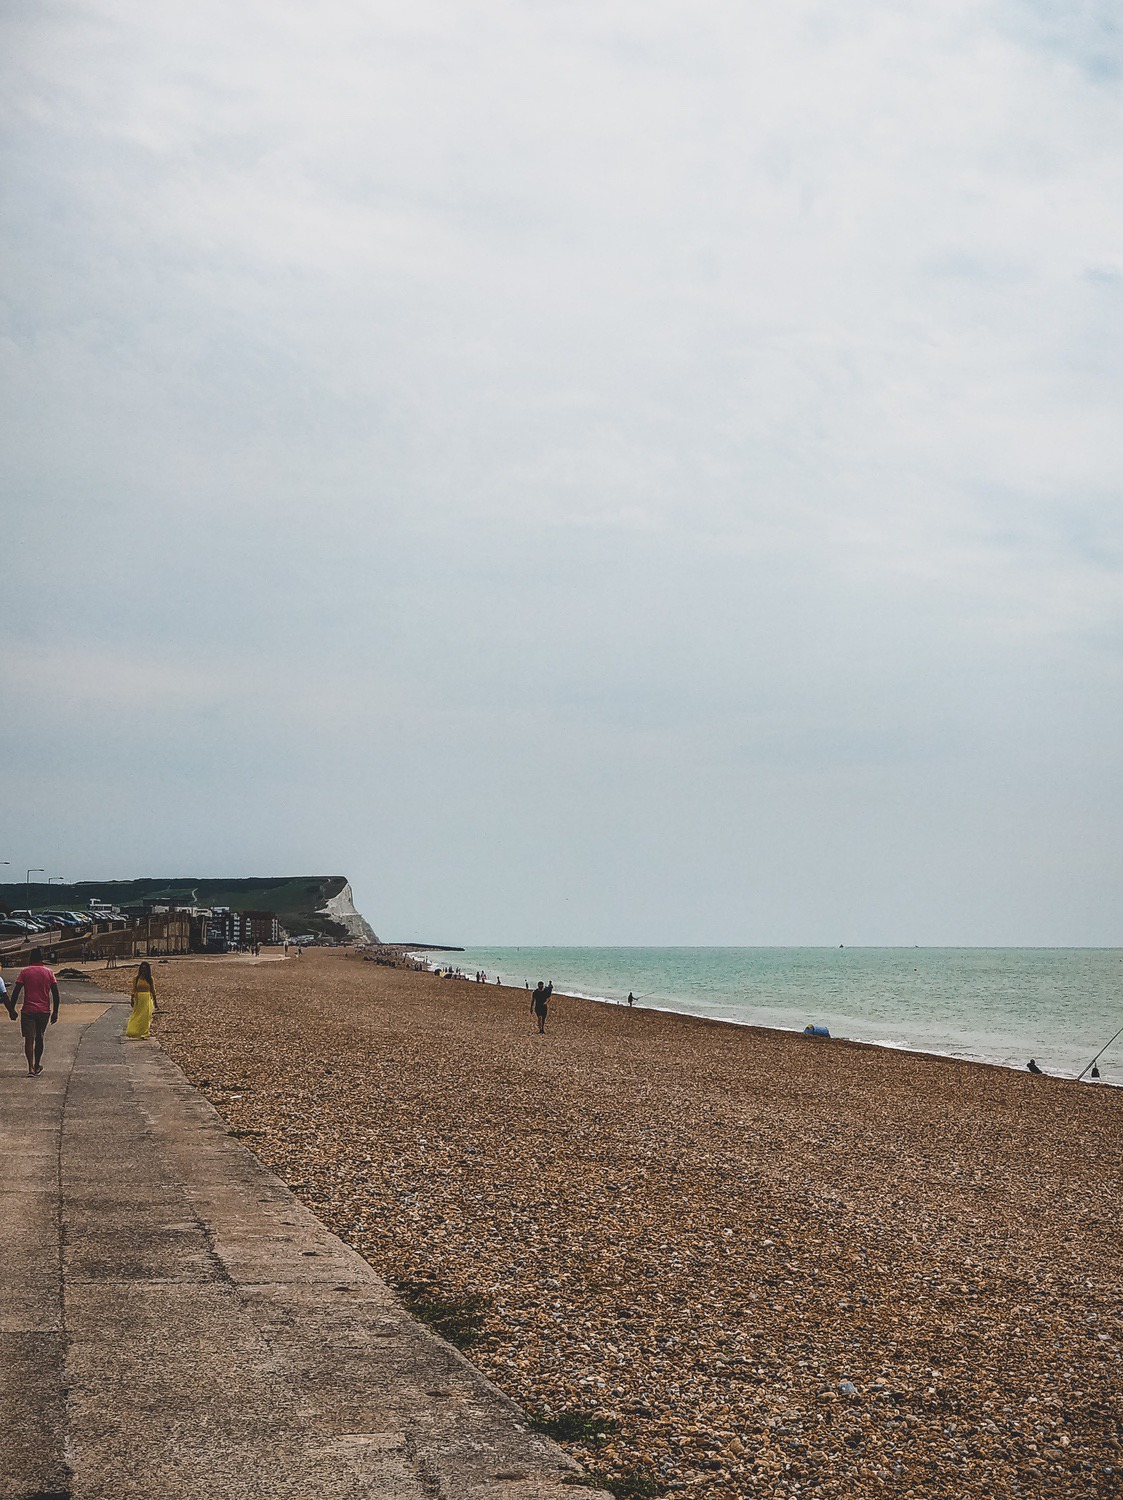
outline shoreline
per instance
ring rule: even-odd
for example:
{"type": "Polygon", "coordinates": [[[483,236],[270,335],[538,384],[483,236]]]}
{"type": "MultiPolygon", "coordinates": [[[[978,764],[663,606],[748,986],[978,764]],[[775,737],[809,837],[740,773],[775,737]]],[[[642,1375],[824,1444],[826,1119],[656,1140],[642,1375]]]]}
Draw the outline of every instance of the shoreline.
{"type": "MultiPolygon", "coordinates": [[[[870,1039],[831,1033],[830,1039],[806,1038],[807,1043],[856,1046],[982,1068],[992,1068],[1020,1075],[1028,1071],[1025,1064],[990,1056],[972,1056],[886,1039],[870,1039]]],[[[803,1028],[798,1025],[786,1026],[680,1009],[675,1006],[637,1001],[633,1011],[642,1011],[743,1030],[803,1038],[803,1028]]],[[[280,948],[265,948],[257,958],[247,954],[173,954],[157,962],[175,964],[190,962],[255,964],[288,961],[280,948]]],[[[424,955],[434,952],[464,953],[465,949],[421,947],[380,943],[379,952],[392,952],[423,965],[423,972],[435,977],[437,971],[424,955]]],[[[1056,1082],[1116,1090],[1123,1089],[1123,1078],[1081,1078],[1045,1068],[1042,1075],[1056,1082]]],[[[573,990],[555,989],[554,996],[627,1011],[627,1001],[573,990]]],[[[105,971],[104,959],[86,961],[63,960],[58,967],[81,971],[90,978],[105,971]]],[[[120,971],[135,969],[140,959],[130,959],[119,964],[120,971]]],[[[0,972],[9,968],[13,976],[21,965],[0,962],[0,972]]],[[[450,982],[475,984],[470,974],[450,982]]],[[[519,992],[517,986],[502,985],[498,988],[519,992]]],[[[352,949],[322,950],[349,953],[352,949]]],[[[496,988],[493,979],[483,988],[496,988]]],[[[1089,951],[1116,952],[1115,948],[1089,951]]],[[[1050,949],[1041,951],[1083,951],[1050,949]]]]}
{"type": "MultiPolygon", "coordinates": [[[[876,1048],[986,1068],[997,1068],[1018,1073],[1027,1072],[1026,1062],[1017,1063],[1005,1058],[983,1055],[971,1056],[884,1038],[870,1039],[832,1033],[829,1039],[807,1039],[833,1043],[846,1043],[859,1047],[876,1048]]],[[[646,1000],[637,1000],[632,1010],[679,1016],[703,1022],[802,1037],[804,1029],[797,1024],[789,1026],[683,1009],[671,1004],[653,1004],[646,1000]]],[[[625,999],[555,987],[554,995],[613,1008],[629,1009],[625,999]]],[[[1123,1088],[1123,1078],[1081,1078],[1045,1068],[1042,1073],[1055,1081],[1116,1089],[1123,1088]]],[[[424,964],[426,971],[434,975],[439,971],[426,958],[423,950],[402,949],[403,954],[424,964]]],[[[475,983],[471,975],[465,975],[450,982],[475,983]]],[[[1115,948],[1089,951],[1116,952],[1115,948]]],[[[494,978],[485,982],[494,988],[494,978]]],[[[913,950],[867,950],[869,951],[912,951],[913,950]]],[[[1043,949],[1038,951],[1080,951],[1043,949]]],[[[517,985],[500,987],[517,989],[517,985]]]]}
{"type": "MultiPolygon", "coordinates": [[[[998,1068],[1018,1073],[1027,1072],[1026,1066],[989,1057],[969,1057],[886,1039],[873,1040],[832,1034],[829,1038],[807,1038],[808,1042],[837,1044],[897,1052],[982,1068],[998,1068]]],[[[662,1014],[674,1015],[707,1023],[803,1037],[803,1029],[797,1026],[788,1027],[752,1021],[742,1021],[726,1016],[714,1016],[681,1010],[671,1006],[641,1005],[634,1006],[662,1014]]],[[[1042,1074],[1056,1082],[1112,1088],[1123,1088],[1123,1080],[1083,1079],[1045,1070],[1042,1074]]],[[[617,1001],[610,998],[556,990],[555,994],[605,1005],[628,1008],[625,1001],[617,1001]]]]}

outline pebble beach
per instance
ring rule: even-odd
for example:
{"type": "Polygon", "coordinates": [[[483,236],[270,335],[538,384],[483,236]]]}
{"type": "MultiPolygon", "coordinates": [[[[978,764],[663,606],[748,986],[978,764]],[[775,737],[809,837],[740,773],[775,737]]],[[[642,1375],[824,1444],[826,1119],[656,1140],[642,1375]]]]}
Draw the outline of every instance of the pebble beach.
{"type": "MultiPolygon", "coordinates": [[[[300,959],[181,959],[157,966],[159,1041],[248,1147],[521,1407],[617,1496],[743,1496],[1123,1495],[1123,1249],[1120,1230],[1123,1093],[1011,1070],[554,996],[545,1036],[538,1035],[525,990],[448,979],[347,953],[309,950],[300,959]]],[[[98,985],[127,990],[133,970],[93,970],[98,985]]]]}

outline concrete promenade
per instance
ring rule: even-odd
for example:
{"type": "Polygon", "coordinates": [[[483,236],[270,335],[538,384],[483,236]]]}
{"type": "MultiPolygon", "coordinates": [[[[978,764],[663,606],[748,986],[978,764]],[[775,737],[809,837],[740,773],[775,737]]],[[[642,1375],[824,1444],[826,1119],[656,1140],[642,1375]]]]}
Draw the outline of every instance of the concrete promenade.
{"type": "Polygon", "coordinates": [[[212,1497],[300,1497],[304,1500],[594,1500],[571,1461],[554,1445],[525,1430],[519,1411],[455,1351],[405,1314],[368,1264],[333,1235],[237,1142],[155,1042],[125,1042],[126,1006],[77,981],[64,989],[60,1023],[48,1029],[44,1074],[27,1079],[18,1028],[0,1016],[0,1497],[71,1497],[76,1500],[208,1500],[212,1497]]]}

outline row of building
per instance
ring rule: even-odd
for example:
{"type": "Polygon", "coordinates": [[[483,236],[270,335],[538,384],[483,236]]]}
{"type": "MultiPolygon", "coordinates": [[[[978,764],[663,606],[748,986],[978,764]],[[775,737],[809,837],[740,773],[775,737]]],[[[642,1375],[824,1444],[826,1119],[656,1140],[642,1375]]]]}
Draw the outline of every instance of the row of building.
{"type": "Polygon", "coordinates": [[[146,914],[159,915],[174,912],[191,920],[191,948],[214,952],[220,952],[260,945],[275,945],[287,940],[288,936],[275,913],[266,911],[240,911],[225,907],[176,906],[170,903],[146,903],[146,914]]]}
{"type": "Polygon", "coordinates": [[[222,906],[209,907],[180,905],[168,902],[145,902],[139,910],[132,908],[125,912],[105,902],[90,900],[90,915],[95,922],[107,923],[134,920],[138,917],[174,916],[187,919],[190,924],[190,946],[195,951],[222,952],[259,945],[275,945],[288,940],[288,935],[275,913],[267,911],[240,911],[222,906]]]}

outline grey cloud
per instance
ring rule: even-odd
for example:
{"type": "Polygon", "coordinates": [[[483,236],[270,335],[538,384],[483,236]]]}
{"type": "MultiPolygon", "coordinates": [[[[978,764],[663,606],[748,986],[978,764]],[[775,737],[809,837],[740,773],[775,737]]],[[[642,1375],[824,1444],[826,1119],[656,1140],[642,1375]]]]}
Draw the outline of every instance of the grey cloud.
{"type": "Polygon", "coordinates": [[[76,872],[346,867],[379,930],[477,938],[716,941],[869,940],[1116,940],[1120,867],[1104,830],[1118,829],[1120,353],[1118,310],[1120,90],[1098,57],[1114,45],[1105,10],[1086,6],[1066,30],[1047,7],[642,5],[157,6],[94,1],[7,13],[3,249],[10,282],[1,324],[3,530],[9,554],[50,560],[6,578],[4,674],[19,700],[49,682],[45,703],[8,728],[7,761],[36,797],[12,799],[9,837],[37,850],[46,835],[76,872]]]}

